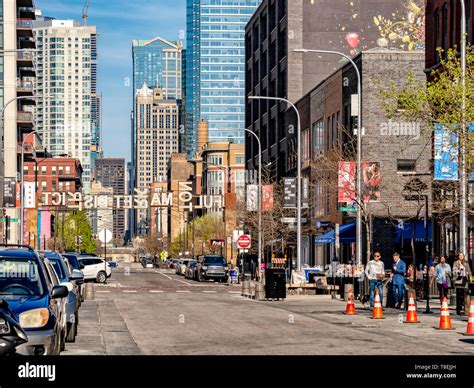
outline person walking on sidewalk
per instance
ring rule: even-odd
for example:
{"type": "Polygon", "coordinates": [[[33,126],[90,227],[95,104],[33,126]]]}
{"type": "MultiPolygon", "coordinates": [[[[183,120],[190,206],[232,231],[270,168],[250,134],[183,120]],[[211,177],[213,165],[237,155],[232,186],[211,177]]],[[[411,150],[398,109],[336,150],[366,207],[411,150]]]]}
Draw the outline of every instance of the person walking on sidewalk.
{"type": "Polygon", "coordinates": [[[403,300],[406,269],[406,265],[404,261],[400,259],[399,253],[393,253],[392,278],[392,290],[395,302],[395,307],[400,310],[403,300]]]}
{"type": "Polygon", "coordinates": [[[447,298],[448,294],[449,284],[451,273],[451,269],[450,265],[446,262],[446,258],[441,255],[439,263],[435,268],[434,273],[434,277],[432,278],[431,285],[435,278],[436,280],[439,293],[440,301],[442,304],[443,298],[447,298]]]}
{"type": "Polygon", "coordinates": [[[465,308],[469,305],[468,284],[470,282],[472,274],[468,261],[466,260],[463,252],[460,252],[456,260],[453,265],[453,280],[456,291],[456,311],[459,316],[461,313],[466,311],[465,308]]]}
{"type": "Polygon", "coordinates": [[[374,305],[375,288],[377,288],[379,293],[380,301],[383,301],[383,287],[382,280],[384,279],[385,273],[384,263],[381,260],[381,256],[380,252],[376,251],[373,255],[373,259],[369,261],[366,266],[365,273],[369,280],[370,292],[370,305],[373,309],[374,305]]]}

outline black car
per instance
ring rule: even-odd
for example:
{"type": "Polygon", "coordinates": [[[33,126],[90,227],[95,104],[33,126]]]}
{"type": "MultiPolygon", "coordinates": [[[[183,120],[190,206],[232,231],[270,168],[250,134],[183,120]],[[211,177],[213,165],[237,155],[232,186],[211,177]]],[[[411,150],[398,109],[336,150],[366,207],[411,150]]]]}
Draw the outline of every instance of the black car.
{"type": "Polygon", "coordinates": [[[69,295],[67,287],[59,285],[53,274],[54,270],[47,259],[42,260],[34,249],[28,246],[0,244],[0,298],[6,301],[15,318],[28,335],[28,342],[18,347],[18,353],[28,355],[58,355],[63,347],[61,342],[64,338],[63,319],[64,299],[69,295]]]}
{"type": "Polygon", "coordinates": [[[217,280],[221,282],[227,281],[228,273],[228,269],[226,260],[223,256],[215,255],[204,255],[198,262],[196,266],[196,277],[199,282],[210,279],[217,280]]]}

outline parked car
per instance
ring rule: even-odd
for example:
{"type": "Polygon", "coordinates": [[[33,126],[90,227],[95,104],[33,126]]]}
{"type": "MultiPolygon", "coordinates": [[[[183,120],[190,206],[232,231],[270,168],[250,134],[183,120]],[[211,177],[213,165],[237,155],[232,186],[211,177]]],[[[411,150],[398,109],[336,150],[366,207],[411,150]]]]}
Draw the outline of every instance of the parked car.
{"type": "MultiPolygon", "coordinates": [[[[82,263],[80,263],[78,258],[82,255],[78,253],[68,252],[70,253],[65,253],[61,255],[65,258],[66,258],[68,264],[69,264],[72,269],[81,271],[81,273],[84,267],[82,263]]],[[[80,301],[83,302],[84,300],[84,295],[85,289],[83,285],[83,281],[77,283],[80,293],[81,297],[80,301]]]]}
{"type": "Polygon", "coordinates": [[[28,342],[17,347],[18,353],[26,355],[58,355],[61,351],[61,342],[64,337],[62,322],[62,311],[64,304],[60,301],[67,297],[69,292],[67,287],[61,285],[53,276],[54,270],[47,259],[42,260],[34,249],[28,246],[0,244],[0,299],[6,300],[15,318],[28,336],[28,342]]]}
{"type": "Polygon", "coordinates": [[[171,259],[169,263],[169,267],[170,269],[174,269],[176,268],[176,264],[180,261],[177,259],[171,259]]]}
{"type": "Polygon", "coordinates": [[[185,272],[185,278],[194,280],[195,278],[195,271],[197,263],[197,260],[191,260],[189,262],[185,272]]]}
{"type": "Polygon", "coordinates": [[[110,266],[102,259],[98,257],[92,257],[82,256],[84,257],[79,257],[79,261],[84,267],[82,271],[84,275],[84,280],[94,280],[99,283],[105,283],[107,279],[111,276],[112,271],[110,266]]]}
{"type": "Polygon", "coordinates": [[[199,282],[210,279],[217,280],[221,282],[227,281],[228,273],[228,269],[226,261],[223,256],[215,255],[204,255],[200,260],[196,266],[196,277],[199,282]]]}
{"type": "Polygon", "coordinates": [[[61,284],[68,287],[69,293],[66,303],[66,342],[74,342],[77,333],[78,317],[78,312],[80,305],[80,292],[77,286],[73,282],[79,282],[84,279],[84,275],[79,270],[74,270],[71,274],[64,258],[58,252],[45,251],[41,251],[40,254],[43,254],[53,266],[54,269],[61,284]]]}
{"type": "Polygon", "coordinates": [[[191,260],[192,259],[180,259],[176,266],[176,270],[175,272],[176,274],[184,276],[186,271],[187,265],[191,260]]]}
{"type": "Polygon", "coordinates": [[[154,266],[154,260],[152,259],[146,259],[143,264],[145,268],[154,268],[155,264],[154,266]]]}

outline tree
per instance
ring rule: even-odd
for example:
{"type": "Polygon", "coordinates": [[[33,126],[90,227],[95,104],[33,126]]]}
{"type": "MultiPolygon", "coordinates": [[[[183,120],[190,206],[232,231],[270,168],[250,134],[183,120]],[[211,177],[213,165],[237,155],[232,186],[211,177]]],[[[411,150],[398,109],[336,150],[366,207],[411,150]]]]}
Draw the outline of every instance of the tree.
{"type": "Polygon", "coordinates": [[[97,245],[92,236],[92,228],[86,213],[85,211],[68,212],[64,220],[64,232],[63,230],[63,222],[58,222],[57,240],[62,249],[66,251],[77,251],[91,253],[96,251],[97,245]]]}

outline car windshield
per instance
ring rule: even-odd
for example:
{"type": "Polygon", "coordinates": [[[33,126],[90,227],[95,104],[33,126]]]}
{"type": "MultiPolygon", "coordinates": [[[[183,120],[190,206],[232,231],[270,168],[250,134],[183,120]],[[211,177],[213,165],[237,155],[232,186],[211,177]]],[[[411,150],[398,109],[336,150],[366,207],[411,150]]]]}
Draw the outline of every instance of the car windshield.
{"type": "Polygon", "coordinates": [[[77,257],[72,255],[64,255],[68,260],[70,264],[73,269],[80,269],[80,266],[77,257]]]}
{"type": "Polygon", "coordinates": [[[0,295],[20,295],[24,296],[43,295],[43,284],[38,265],[36,261],[24,258],[0,258],[0,295]]]}
{"type": "Polygon", "coordinates": [[[207,264],[212,264],[225,265],[225,261],[223,257],[221,256],[207,256],[205,257],[204,258],[204,263],[207,264]]]}
{"type": "Polygon", "coordinates": [[[53,266],[60,281],[63,282],[68,280],[63,268],[62,263],[61,265],[60,259],[54,259],[50,258],[49,260],[53,266]]]}

